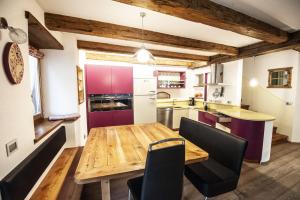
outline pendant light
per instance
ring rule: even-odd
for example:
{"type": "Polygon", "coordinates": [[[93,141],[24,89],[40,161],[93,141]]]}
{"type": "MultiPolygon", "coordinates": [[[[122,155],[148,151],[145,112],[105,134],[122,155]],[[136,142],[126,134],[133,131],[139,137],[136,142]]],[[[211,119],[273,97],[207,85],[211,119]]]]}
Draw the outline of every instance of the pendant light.
{"type": "Polygon", "coordinates": [[[155,60],[153,55],[147,50],[143,42],[144,42],[144,18],[146,15],[146,13],[145,12],[141,12],[140,15],[142,19],[142,45],[140,49],[135,53],[134,58],[137,59],[138,62],[143,63],[149,63],[154,61],[155,60]]]}

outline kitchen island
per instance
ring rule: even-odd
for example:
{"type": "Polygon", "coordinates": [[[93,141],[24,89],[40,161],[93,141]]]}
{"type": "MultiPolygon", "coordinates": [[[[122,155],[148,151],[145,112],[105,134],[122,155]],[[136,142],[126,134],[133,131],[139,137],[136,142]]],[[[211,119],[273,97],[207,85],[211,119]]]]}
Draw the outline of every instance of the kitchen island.
{"type": "Polygon", "coordinates": [[[246,151],[245,160],[251,162],[260,162],[258,163],[266,162],[270,160],[271,147],[272,141],[273,125],[274,117],[269,115],[252,111],[242,109],[238,108],[233,108],[231,109],[217,109],[214,111],[204,111],[203,109],[199,109],[199,121],[200,121],[224,130],[232,134],[236,135],[245,139],[248,141],[248,147],[246,151]],[[203,115],[207,116],[203,121],[203,115]]]}
{"type": "Polygon", "coordinates": [[[248,146],[245,157],[246,161],[260,163],[269,161],[270,158],[272,139],[274,117],[266,114],[242,109],[240,107],[233,105],[218,103],[206,102],[210,105],[208,110],[204,110],[203,101],[197,100],[195,106],[188,106],[188,99],[165,99],[157,101],[157,108],[161,108],[166,107],[173,108],[173,129],[178,129],[180,118],[185,117],[201,122],[225,131],[231,134],[234,134],[247,140],[248,142],[248,146]],[[177,113],[182,115],[180,117],[177,113]],[[185,114],[180,113],[184,113],[185,110],[185,114]]]}

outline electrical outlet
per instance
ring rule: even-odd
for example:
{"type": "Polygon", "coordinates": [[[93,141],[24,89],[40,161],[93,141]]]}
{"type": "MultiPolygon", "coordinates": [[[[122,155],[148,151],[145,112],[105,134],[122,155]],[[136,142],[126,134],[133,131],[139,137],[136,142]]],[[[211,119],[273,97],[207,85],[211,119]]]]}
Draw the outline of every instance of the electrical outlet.
{"type": "Polygon", "coordinates": [[[15,139],[6,144],[7,157],[8,156],[9,156],[18,149],[17,140],[15,139]]]}

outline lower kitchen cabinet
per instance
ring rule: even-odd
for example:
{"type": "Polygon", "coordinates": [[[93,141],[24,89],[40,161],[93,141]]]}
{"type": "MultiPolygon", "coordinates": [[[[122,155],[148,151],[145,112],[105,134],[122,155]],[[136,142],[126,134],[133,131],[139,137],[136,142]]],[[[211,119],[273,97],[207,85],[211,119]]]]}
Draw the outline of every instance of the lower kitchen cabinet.
{"type": "Polygon", "coordinates": [[[133,110],[114,110],[113,112],[112,110],[113,116],[113,125],[124,125],[133,124],[133,110]]]}
{"type": "Polygon", "coordinates": [[[219,123],[216,123],[215,128],[219,129],[225,131],[223,132],[231,133],[231,129],[219,123]]]}
{"type": "Polygon", "coordinates": [[[104,111],[102,112],[89,112],[88,115],[88,125],[89,131],[92,128],[99,127],[112,126],[113,124],[113,112],[109,111],[104,111]]]}
{"type": "Polygon", "coordinates": [[[199,111],[199,121],[209,125],[215,127],[216,123],[218,120],[216,116],[207,112],[205,112],[199,111]]]}
{"type": "Polygon", "coordinates": [[[88,115],[88,126],[89,130],[92,128],[98,127],[102,127],[120,125],[124,125],[133,124],[133,110],[115,110],[111,111],[107,111],[93,112],[89,112],[88,115]]]}
{"type": "Polygon", "coordinates": [[[198,117],[198,111],[199,113],[198,109],[190,108],[189,110],[189,114],[188,118],[192,120],[198,121],[199,119],[198,120],[199,115],[198,117]]]}
{"type": "Polygon", "coordinates": [[[188,118],[189,116],[189,110],[188,108],[184,109],[186,108],[178,108],[173,109],[173,124],[172,128],[175,129],[179,129],[180,125],[180,123],[181,117],[185,117],[188,118]]]}

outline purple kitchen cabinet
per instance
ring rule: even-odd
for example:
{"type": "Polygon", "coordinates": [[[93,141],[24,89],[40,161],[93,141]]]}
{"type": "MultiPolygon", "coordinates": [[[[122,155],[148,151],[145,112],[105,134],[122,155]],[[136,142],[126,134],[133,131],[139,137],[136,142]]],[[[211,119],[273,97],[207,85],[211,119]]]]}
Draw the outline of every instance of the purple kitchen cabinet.
{"type": "Polygon", "coordinates": [[[133,110],[116,110],[111,112],[113,112],[113,125],[126,125],[133,124],[133,110]]]}
{"type": "Polygon", "coordinates": [[[111,126],[113,125],[113,112],[109,111],[105,112],[89,112],[88,115],[88,122],[89,131],[92,128],[100,127],[111,126]]]}
{"type": "Polygon", "coordinates": [[[86,92],[88,95],[91,94],[111,94],[112,92],[112,83],[111,85],[112,80],[111,71],[112,70],[111,67],[107,66],[87,65],[85,65],[86,77],[86,92]]]}
{"type": "Polygon", "coordinates": [[[112,67],[111,80],[112,78],[112,93],[115,94],[124,94],[133,93],[133,71],[132,67],[112,67]]]}
{"type": "Polygon", "coordinates": [[[198,119],[199,121],[209,125],[215,127],[217,121],[217,117],[207,112],[205,112],[199,111],[198,115],[198,119]]]}
{"type": "Polygon", "coordinates": [[[119,125],[124,125],[133,124],[133,110],[115,110],[111,111],[91,112],[88,113],[88,125],[89,131],[91,128],[102,127],[119,125]]]}
{"type": "Polygon", "coordinates": [[[265,122],[263,121],[250,121],[232,118],[231,125],[231,133],[243,138],[247,140],[248,142],[248,146],[245,155],[245,159],[248,161],[256,162],[260,162],[261,161],[263,145],[264,135],[265,122]]]}

